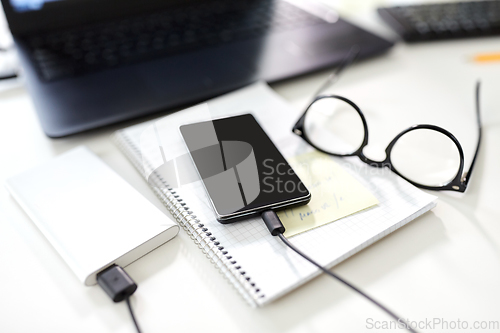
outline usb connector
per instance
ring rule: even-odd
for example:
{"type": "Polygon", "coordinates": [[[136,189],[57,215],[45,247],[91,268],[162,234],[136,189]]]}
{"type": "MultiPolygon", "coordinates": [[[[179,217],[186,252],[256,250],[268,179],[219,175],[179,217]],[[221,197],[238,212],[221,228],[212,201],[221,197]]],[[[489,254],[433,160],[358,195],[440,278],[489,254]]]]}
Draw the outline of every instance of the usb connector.
{"type": "Polygon", "coordinates": [[[97,274],[97,283],[115,303],[125,300],[126,302],[133,321],[138,333],[142,333],[136,320],[130,301],[130,296],[137,290],[137,285],[125,271],[120,266],[114,265],[97,274]]]}

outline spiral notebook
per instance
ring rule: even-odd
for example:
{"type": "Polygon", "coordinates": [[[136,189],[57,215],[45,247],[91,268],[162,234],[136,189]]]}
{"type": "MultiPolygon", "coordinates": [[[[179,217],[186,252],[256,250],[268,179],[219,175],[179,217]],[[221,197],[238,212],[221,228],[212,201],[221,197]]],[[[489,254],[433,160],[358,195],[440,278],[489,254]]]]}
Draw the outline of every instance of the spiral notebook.
{"type": "MultiPolygon", "coordinates": [[[[271,236],[260,217],[231,224],[220,224],[216,219],[201,183],[195,181],[183,186],[172,186],[171,179],[175,179],[182,170],[171,168],[157,168],[163,163],[168,163],[188,153],[179,131],[180,125],[203,120],[200,111],[214,118],[251,112],[287,159],[308,152],[312,149],[299,138],[291,133],[291,128],[300,114],[264,83],[257,83],[212,100],[204,104],[157,119],[117,131],[113,135],[113,140],[141,174],[148,180],[149,185],[179,224],[240,294],[253,306],[262,306],[282,296],[321,273],[317,268],[305,261],[283,245],[276,237],[271,236]],[[147,136],[148,131],[155,135],[147,136]]],[[[323,265],[330,268],[363,249],[434,207],[437,198],[416,188],[388,170],[382,169],[374,173],[372,168],[353,158],[332,158],[375,196],[379,204],[373,207],[295,236],[291,238],[294,244],[323,265]]]]}

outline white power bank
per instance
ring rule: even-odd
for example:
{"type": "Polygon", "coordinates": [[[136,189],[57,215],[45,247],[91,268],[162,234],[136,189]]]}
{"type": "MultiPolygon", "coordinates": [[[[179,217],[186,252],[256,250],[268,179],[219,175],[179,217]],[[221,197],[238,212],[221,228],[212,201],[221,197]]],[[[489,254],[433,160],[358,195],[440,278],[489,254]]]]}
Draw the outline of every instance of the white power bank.
{"type": "Polygon", "coordinates": [[[9,191],[81,281],[86,285],[96,284],[96,274],[111,265],[116,264],[124,267],[177,235],[180,227],[153,205],[88,149],[82,146],[61,155],[43,165],[8,179],[6,185],[9,191]]]}

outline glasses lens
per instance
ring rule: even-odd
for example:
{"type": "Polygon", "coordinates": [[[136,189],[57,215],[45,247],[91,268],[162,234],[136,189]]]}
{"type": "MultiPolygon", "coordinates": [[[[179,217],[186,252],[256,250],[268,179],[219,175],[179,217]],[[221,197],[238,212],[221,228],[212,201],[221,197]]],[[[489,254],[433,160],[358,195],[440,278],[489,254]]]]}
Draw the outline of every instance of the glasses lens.
{"type": "Polygon", "coordinates": [[[342,155],[347,155],[356,151],[362,144],[364,137],[364,128],[362,120],[357,111],[349,104],[337,98],[322,98],[311,105],[306,114],[304,125],[305,133],[310,141],[319,148],[327,152],[342,155]]]}
{"type": "Polygon", "coordinates": [[[460,156],[458,148],[452,140],[447,136],[435,130],[423,129],[419,129],[408,132],[398,139],[391,152],[391,161],[394,167],[401,175],[414,182],[422,185],[431,186],[441,186],[447,184],[457,175],[460,165],[460,156]]]}

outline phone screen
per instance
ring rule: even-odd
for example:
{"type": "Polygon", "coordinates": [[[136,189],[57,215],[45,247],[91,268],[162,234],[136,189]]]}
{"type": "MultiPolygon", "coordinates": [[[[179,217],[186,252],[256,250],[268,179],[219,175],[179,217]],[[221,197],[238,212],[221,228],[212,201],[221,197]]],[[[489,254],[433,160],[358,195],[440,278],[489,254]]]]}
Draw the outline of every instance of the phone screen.
{"type": "Polygon", "coordinates": [[[284,208],[309,202],[311,197],[310,193],[253,116],[249,114],[180,126],[180,130],[199,175],[204,185],[219,221],[225,223],[230,222],[235,219],[256,215],[268,209],[284,208]]]}

